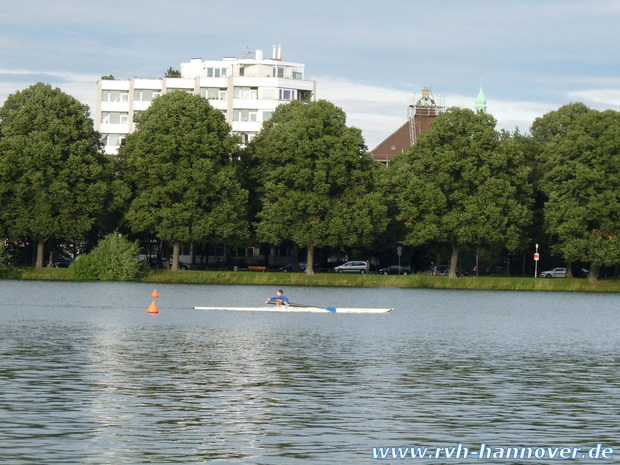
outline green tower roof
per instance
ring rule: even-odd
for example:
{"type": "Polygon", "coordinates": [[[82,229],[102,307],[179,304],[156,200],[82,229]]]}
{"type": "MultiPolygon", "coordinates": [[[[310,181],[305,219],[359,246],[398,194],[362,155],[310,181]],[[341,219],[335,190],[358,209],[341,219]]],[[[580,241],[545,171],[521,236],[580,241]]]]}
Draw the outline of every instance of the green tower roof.
{"type": "Polygon", "coordinates": [[[475,106],[476,112],[486,112],[487,108],[487,99],[485,95],[481,84],[480,89],[475,101],[475,106]]]}

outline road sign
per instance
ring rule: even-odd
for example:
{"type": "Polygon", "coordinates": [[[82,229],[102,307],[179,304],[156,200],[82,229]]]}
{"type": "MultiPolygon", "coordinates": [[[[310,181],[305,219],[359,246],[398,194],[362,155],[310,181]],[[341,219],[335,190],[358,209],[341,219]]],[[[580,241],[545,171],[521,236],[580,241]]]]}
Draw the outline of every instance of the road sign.
{"type": "Polygon", "coordinates": [[[535,253],[534,256],[534,260],[537,261],[539,260],[539,253],[535,253]]]}

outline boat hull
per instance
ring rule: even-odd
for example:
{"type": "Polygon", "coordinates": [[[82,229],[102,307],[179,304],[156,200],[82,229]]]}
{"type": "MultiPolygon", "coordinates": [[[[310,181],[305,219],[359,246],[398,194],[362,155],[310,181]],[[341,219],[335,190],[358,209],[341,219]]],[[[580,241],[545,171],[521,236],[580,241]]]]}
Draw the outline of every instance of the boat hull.
{"type": "Polygon", "coordinates": [[[360,313],[373,314],[390,312],[393,308],[356,308],[346,307],[336,308],[328,307],[324,308],[320,307],[307,307],[301,306],[291,307],[293,306],[285,307],[269,306],[259,307],[222,307],[192,307],[197,310],[209,310],[232,311],[268,312],[306,313],[360,313]]]}

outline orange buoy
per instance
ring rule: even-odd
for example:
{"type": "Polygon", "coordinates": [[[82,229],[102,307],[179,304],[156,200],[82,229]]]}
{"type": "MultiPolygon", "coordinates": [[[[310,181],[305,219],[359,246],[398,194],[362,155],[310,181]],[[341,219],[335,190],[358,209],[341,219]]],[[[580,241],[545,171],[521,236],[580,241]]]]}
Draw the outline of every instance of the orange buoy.
{"type": "Polygon", "coordinates": [[[147,312],[151,314],[155,314],[159,312],[159,310],[154,300],[152,302],[149,307],[148,306],[147,312]]]}
{"type": "Polygon", "coordinates": [[[159,296],[159,294],[157,290],[154,290],[151,295],[152,298],[158,298],[159,296]]]}

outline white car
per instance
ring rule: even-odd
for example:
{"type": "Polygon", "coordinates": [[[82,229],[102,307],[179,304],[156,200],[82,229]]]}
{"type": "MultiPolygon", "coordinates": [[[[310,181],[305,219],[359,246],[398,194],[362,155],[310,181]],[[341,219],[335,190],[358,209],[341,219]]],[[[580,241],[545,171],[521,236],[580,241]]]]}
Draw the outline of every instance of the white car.
{"type": "Polygon", "coordinates": [[[540,272],[539,277],[546,278],[565,278],[566,276],[566,271],[567,271],[565,267],[557,267],[552,270],[540,272]]]}
{"type": "Polygon", "coordinates": [[[334,268],[334,271],[339,273],[348,272],[352,272],[359,273],[363,274],[368,272],[368,263],[365,261],[349,261],[345,263],[334,268]]]}

